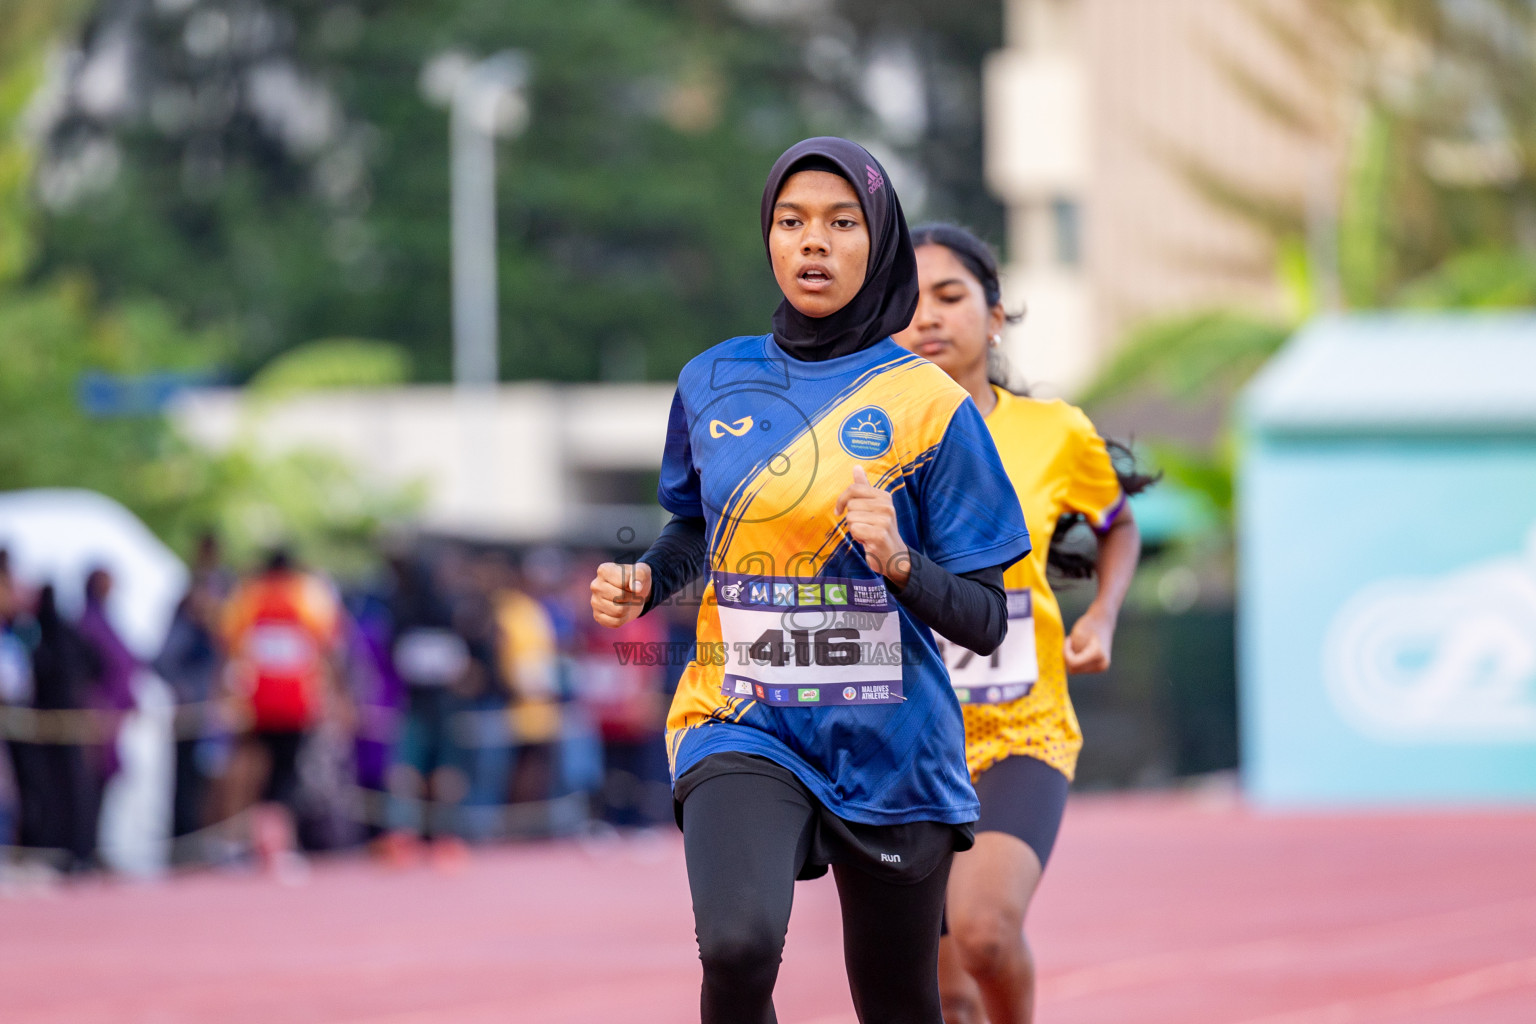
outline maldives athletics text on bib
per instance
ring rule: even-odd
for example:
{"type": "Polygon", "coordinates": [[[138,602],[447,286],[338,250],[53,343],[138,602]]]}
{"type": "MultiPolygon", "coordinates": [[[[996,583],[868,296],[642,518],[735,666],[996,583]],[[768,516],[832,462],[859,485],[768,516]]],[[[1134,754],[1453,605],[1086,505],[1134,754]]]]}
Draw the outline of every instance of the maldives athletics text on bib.
{"type": "Polygon", "coordinates": [[[716,571],[712,575],[726,662],[721,691],[728,696],[751,699],[776,707],[887,704],[903,701],[901,631],[897,609],[881,579],[752,576],[716,571]]]}
{"type": "Polygon", "coordinates": [[[1008,631],[1002,644],[989,656],[983,656],[935,636],[957,698],[961,704],[997,704],[1010,702],[1030,694],[1039,676],[1031,590],[1023,588],[1007,590],[1008,631]]]}

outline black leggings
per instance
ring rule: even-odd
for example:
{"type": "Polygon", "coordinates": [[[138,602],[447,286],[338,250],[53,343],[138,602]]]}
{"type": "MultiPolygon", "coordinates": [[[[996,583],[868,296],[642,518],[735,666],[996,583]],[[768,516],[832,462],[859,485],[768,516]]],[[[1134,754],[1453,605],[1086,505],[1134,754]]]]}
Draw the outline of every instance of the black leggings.
{"type": "MultiPolygon", "coordinates": [[[[686,857],[704,978],[701,1003],[703,1024],[776,1024],[771,998],[789,923],[795,881],[811,851],[819,808],[807,792],[764,774],[724,774],[706,780],[690,791],[682,808],[686,857]]],[[[865,1024],[942,1024],[937,978],[939,931],[951,854],[946,854],[938,867],[917,883],[896,884],[840,862],[832,864],[842,910],[846,970],[856,1012],[865,1024]]]]}

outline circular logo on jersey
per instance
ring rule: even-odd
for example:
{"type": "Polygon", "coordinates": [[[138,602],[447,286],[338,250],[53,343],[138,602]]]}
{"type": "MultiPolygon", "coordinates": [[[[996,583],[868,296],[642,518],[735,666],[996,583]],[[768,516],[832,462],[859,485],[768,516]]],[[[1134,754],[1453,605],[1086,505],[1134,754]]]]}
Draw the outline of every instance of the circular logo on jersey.
{"type": "Polygon", "coordinates": [[[868,406],[849,415],[843,422],[839,430],[840,444],[847,453],[857,459],[866,460],[878,458],[890,450],[892,438],[892,425],[889,417],[884,410],[876,406],[868,406]]]}
{"type": "Polygon", "coordinates": [[[857,691],[854,687],[850,686],[845,688],[842,692],[844,699],[851,701],[855,699],[857,695],[857,691]]]}
{"type": "Polygon", "coordinates": [[[998,687],[989,687],[986,694],[988,702],[992,703],[996,703],[1000,702],[1002,694],[998,687]]]}

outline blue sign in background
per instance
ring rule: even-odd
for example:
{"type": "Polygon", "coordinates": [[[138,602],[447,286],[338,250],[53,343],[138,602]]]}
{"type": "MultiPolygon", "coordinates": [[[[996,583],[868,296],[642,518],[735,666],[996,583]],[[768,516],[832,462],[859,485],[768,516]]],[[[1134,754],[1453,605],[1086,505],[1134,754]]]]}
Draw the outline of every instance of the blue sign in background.
{"type": "MultiPolygon", "coordinates": [[[[1250,441],[1240,482],[1240,609],[1241,717],[1244,785],[1259,802],[1277,805],[1503,802],[1536,800],[1536,737],[1450,730],[1403,735],[1371,728],[1349,715],[1327,685],[1324,648],[1337,616],[1354,595],[1375,583],[1420,581],[1428,593],[1434,582],[1494,562],[1520,559],[1536,522],[1536,439],[1472,436],[1455,437],[1259,436],[1250,441]]],[[[1536,706],[1535,672],[1525,685],[1522,700],[1536,706]]],[[[1513,621],[1529,610],[1504,608],[1513,621]]]]}

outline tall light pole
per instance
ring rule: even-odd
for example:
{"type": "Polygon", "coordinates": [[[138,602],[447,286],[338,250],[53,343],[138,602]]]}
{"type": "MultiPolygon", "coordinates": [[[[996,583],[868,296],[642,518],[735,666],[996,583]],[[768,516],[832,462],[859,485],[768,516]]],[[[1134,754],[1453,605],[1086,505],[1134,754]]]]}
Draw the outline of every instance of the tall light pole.
{"type": "Polygon", "coordinates": [[[454,404],[460,438],[448,486],[449,501],[462,528],[478,532],[495,532],[507,497],[500,470],[497,400],[499,333],[497,307],[496,208],[494,145],[497,137],[517,135],[526,124],[529,112],[524,90],[528,76],[526,58],[516,51],[503,51],[478,61],[457,52],[438,55],[423,68],[420,85],[427,98],[450,108],[451,265],[454,404]]]}
{"type": "Polygon", "coordinates": [[[493,387],[499,380],[494,143],[497,136],[513,136],[523,131],[529,115],[525,94],[527,59],[517,51],[503,51],[477,61],[458,54],[442,54],[424,68],[421,87],[430,98],[450,105],[450,168],[451,190],[453,378],[459,388],[493,387]]]}

